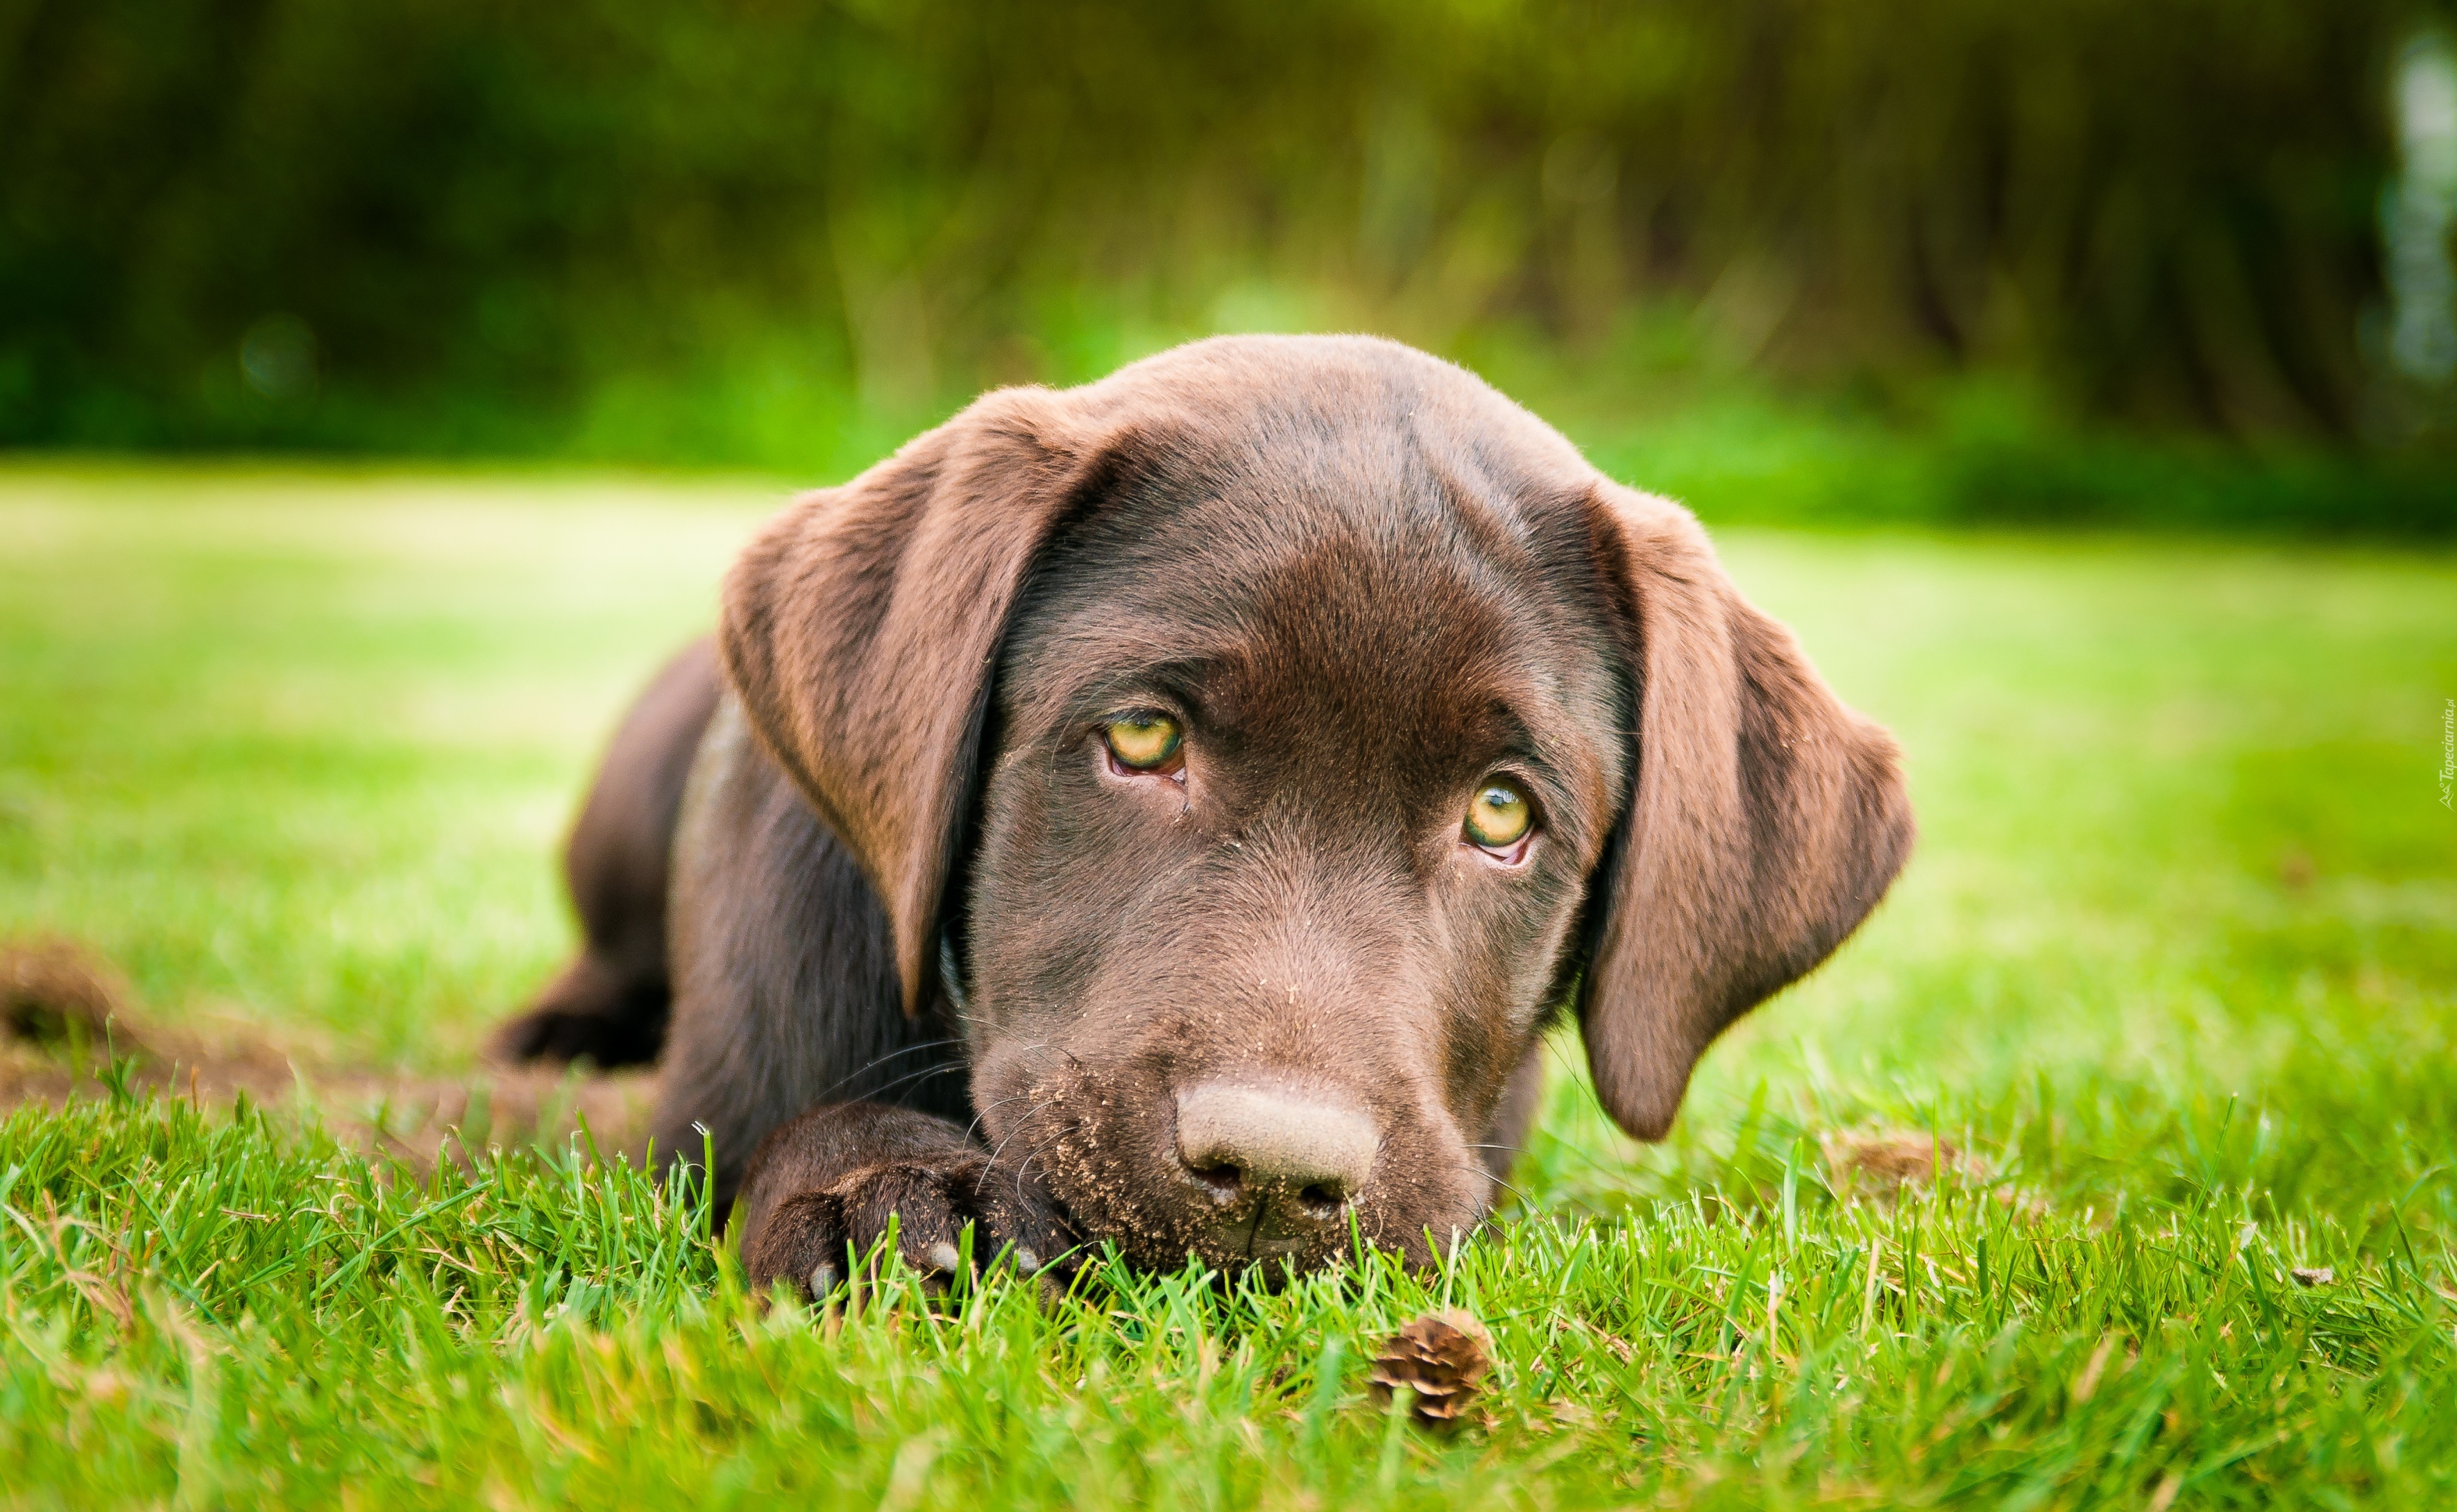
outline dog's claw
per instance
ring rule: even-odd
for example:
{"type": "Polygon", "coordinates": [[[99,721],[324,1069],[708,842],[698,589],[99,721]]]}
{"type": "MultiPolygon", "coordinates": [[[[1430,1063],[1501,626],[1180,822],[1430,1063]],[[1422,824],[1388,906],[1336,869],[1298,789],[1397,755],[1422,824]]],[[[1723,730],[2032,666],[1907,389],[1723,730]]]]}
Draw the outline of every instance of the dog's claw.
{"type": "Polygon", "coordinates": [[[790,1195],[746,1228],[742,1258],[747,1275],[755,1285],[785,1280],[820,1302],[849,1282],[857,1287],[863,1282],[858,1267],[849,1275],[843,1255],[870,1253],[890,1232],[925,1295],[946,1296],[967,1272],[1013,1263],[1020,1277],[1037,1274],[1045,1280],[1063,1268],[1071,1238],[1059,1215],[1036,1204],[981,1200],[980,1156],[966,1162],[894,1164],[856,1170],[827,1187],[790,1195]]]}

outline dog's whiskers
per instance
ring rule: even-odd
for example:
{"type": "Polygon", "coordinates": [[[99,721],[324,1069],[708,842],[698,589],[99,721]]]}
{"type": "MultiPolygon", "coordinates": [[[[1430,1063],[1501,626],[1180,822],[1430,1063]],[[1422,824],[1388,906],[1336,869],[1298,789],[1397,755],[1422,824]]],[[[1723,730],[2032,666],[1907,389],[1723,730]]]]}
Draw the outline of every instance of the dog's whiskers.
{"type": "Polygon", "coordinates": [[[943,1048],[960,1046],[963,1042],[960,1037],[915,1043],[882,1053],[842,1077],[810,1100],[809,1107],[828,1101],[835,1093],[888,1062],[918,1051],[943,1048]]]}
{"type": "Polygon", "coordinates": [[[995,1102],[981,1109],[964,1131],[963,1139],[969,1144],[975,1131],[981,1127],[988,1112],[1016,1102],[1027,1100],[1029,1092],[1017,1094],[995,1102]]]}
{"type": "Polygon", "coordinates": [[[1062,1125],[1045,1139],[1031,1149],[1017,1169],[1016,1180],[1014,1185],[1017,1199],[1020,1203],[1024,1201],[1023,1183],[1032,1162],[1039,1158],[1043,1150],[1060,1140],[1065,1132],[1065,1128],[1062,1125]]]}
{"type": "Polygon", "coordinates": [[[1496,1186],[1507,1191],[1523,1204],[1533,1208],[1533,1200],[1524,1191],[1504,1180],[1480,1164],[1453,1165],[1453,1170],[1468,1171],[1482,1175],[1496,1186]]]}
{"type": "Polygon", "coordinates": [[[1000,1157],[1005,1149],[1031,1127],[1031,1120],[1027,1118],[1018,1123],[1017,1127],[1002,1140],[993,1150],[986,1169],[994,1169],[1000,1157]]]}
{"type": "Polygon", "coordinates": [[[898,1076],[870,1090],[861,1101],[869,1101],[884,1098],[887,1093],[908,1083],[925,1081],[934,1076],[960,1072],[962,1068],[960,1065],[950,1063],[931,1066],[898,1076]]]}

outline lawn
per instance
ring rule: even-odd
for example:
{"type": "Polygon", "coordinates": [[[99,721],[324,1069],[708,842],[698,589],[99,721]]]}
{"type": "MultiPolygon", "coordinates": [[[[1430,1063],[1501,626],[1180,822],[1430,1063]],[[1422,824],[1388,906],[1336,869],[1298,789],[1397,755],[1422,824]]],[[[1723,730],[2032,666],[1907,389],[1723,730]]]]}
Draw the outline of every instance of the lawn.
{"type": "MultiPolygon", "coordinates": [[[[291,1107],[229,1108],[114,1090],[0,1122],[0,1492],[9,1506],[384,1504],[1246,1505],[2448,1505],[2457,1500],[2457,823],[2441,800],[2443,711],[2457,693],[2457,553],[2184,538],[1731,532],[1721,537],[1732,573],[1909,752],[1923,845],[1886,906],[1827,969],[1763,1009],[1708,1056],[1671,1140],[1639,1148],[1601,1120],[1564,1040],[1547,1117],[1504,1217],[1430,1275],[1373,1260],[1276,1290],[1100,1271],[1063,1300],[1000,1279],[932,1305],[894,1279],[824,1319],[744,1296],[691,1196],[568,1150],[413,1169],[369,1164],[291,1107]],[[1366,1361],[1399,1323],[1446,1303],[1488,1322],[1497,1366],[1465,1428],[1435,1435],[1371,1402],[1366,1361]]],[[[721,564],[779,491],[755,481],[14,464],[0,469],[0,935],[65,934],[110,957],[157,1023],[243,1026],[320,1064],[453,1073],[568,943],[550,852],[610,717],[661,652],[709,620],[721,564]]]]}

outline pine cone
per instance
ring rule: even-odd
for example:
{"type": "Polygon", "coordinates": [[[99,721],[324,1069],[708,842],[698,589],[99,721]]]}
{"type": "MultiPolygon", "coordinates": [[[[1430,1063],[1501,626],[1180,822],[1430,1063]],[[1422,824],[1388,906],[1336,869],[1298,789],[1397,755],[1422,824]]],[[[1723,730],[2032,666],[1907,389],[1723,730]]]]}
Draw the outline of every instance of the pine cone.
{"type": "Polygon", "coordinates": [[[1476,1393],[1478,1383],[1491,1367],[1491,1337],[1479,1320],[1463,1310],[1452,1309],[1420,1316],[1401,1329],[1380,1349],[1368,1378],[1376,1404],[1387,1408],[1394,1392],[1405,1388],[1414,1394],[1413,1414],[1420,1422],[1439,1426],[1453,1425],[1476,1393]]]}

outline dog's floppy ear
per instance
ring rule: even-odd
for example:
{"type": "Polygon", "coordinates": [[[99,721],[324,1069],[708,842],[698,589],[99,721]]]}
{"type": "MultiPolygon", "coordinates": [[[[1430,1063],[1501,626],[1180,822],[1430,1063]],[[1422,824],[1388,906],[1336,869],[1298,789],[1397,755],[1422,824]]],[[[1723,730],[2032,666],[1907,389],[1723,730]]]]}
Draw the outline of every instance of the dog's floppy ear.
{"type": "Polygon", "coordinates": [[[844,486],[806,494],[764,526],[726,579],[719,643],[730,680],[757,734],[858,862],[887,913],[906,1012],[918,1012],[936,976],[940,905],[977,763],[994,666],[1006,620],[1028,567],[1082,485],[1087,466],[1061,395],[1031,388],[994,392],[844,486]]]}
{"type": "Polygon", "coordinates": [[[1810,666],[1786,628],[1749,606],[1728,581],[1697,521],[1680,506],[1607,483],[1598,485],[1589,507],[1598,561],[1625,635],[1638,708],[1634,773],[1626,816],[1598,873],[1580,1009],[1594,1081],[1603,1107],[1634,1136],[1659,1138],[1673,1121],[1696,1061],[1729,1023],[1823,961],[1875,905],[1908,856],[1914,831],[1894,742],[1885,731],[1845,707],[1810,666]]]}

